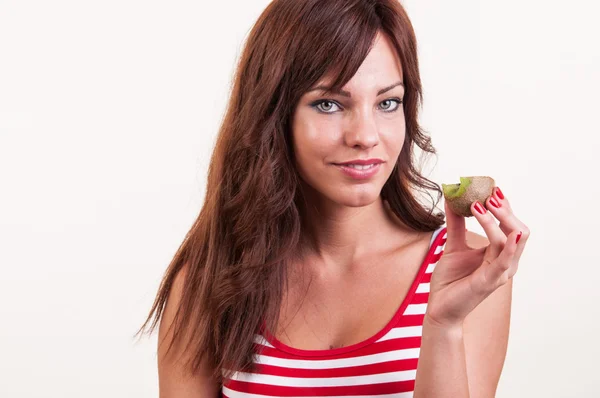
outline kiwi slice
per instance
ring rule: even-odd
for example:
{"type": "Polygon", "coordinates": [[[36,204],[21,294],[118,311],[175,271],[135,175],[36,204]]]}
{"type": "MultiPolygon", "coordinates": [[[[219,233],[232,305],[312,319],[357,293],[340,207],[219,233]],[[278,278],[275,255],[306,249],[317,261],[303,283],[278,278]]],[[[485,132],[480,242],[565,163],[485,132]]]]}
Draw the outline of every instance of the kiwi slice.
{"type": "Polygon", "coordinates": [[[491,177],[485,176],[473,176],[469,177],[460,177],[460,184],[442,184],[442,188],[444,196],[451,210],[456,214],[463,217],[472,217],[471,204],[478,200],[486,208],[486,201],[492,194],[495,182],[491,177]]]}

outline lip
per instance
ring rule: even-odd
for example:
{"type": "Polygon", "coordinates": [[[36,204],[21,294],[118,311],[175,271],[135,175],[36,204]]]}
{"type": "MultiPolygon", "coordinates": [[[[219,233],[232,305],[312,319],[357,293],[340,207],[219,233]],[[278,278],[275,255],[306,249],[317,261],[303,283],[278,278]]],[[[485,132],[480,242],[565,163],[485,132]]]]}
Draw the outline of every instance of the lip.
{"type": "Polygon", "coordinates": [[[351,164],[360,165],[366,165],[383,163],[383,160],[377,158],[374,158],[370,159],[357,159],[341,163],[333,163],[336,165],[347,165],[351,164]]]}
{"type": "MultiPolygon", "coordinates": [[[[342,164],[334,164],[335,167],[339,169],[346,175],[354,179],[359,180],[365,180],[371,178],[376,175],[379,171],[382,163],[372,162],[366,164],[374,164],[374,166],[368,169],[364,170],[355,169],[346,165],[342,164]]],[[[355,162],[351,164],[356,164],[355,162]]]]}

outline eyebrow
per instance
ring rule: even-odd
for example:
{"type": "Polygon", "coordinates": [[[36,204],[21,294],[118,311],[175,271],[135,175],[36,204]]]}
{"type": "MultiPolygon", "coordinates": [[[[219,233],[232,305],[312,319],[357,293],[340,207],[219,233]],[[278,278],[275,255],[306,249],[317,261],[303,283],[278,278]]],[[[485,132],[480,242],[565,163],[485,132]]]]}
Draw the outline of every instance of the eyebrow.
{"type": "MultiPolygon", "coordinates": [[[[333,91],[332,92],[331,87],[323,85],[319,85],[307,91],[309,92],[317,90],[321,90],[325,92],[329,92],[341,95],[346,97],[351,98],[351,94],[347,91],[343,90],[333,91]]],[[[402,86],[404,89],[404,85],[403,82],[398,82],[386,87],[385,87],[378,91],[377,96],[378,96],[392,89],[397,86],[402,86]]]]}

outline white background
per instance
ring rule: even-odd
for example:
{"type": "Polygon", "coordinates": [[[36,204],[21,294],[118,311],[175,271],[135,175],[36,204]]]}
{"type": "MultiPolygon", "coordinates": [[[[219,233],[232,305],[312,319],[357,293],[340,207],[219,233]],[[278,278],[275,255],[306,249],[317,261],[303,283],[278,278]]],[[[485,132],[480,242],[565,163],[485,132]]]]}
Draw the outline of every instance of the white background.
{"type": "MultiPolygon", "coordinates": [[[[226,2],[105,0],[101,2],[2,0],[0,8],[0,397],[157,397],[156,336],[137,342],[131,337],[146,317],[162,273],[201,208],[208,160],[227,98],[235,63],[251,26],[269,2],[264,0],[226,2]]],[[[473,1],[404,0],[417,34],[425,98],[421,121],[440,154],[429,163],[427,176],[439,184],[457,182],[460,175],[492,175],[532,234],[516,275],[510,345],[497,397],[600,397],[599,357],[600,305],[598,246],[598,156],[600,69],[598,6],[589,0],[473,1]]],[[[482,233],[474,218],[467,226],[482,233]]]]}

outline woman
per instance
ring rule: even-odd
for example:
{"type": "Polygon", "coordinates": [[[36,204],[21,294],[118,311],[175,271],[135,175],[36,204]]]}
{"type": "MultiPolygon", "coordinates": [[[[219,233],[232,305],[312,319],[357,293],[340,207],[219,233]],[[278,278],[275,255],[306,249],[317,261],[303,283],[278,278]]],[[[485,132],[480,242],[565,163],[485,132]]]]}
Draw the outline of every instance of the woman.
{"type": "Polygon", "coordinates": [[[158,358],[160,396],[164,398],[298,396],[493,397],[504,362],[508,336],[512,279],[529,234],[498,187],[484,204],[473,203],[472,212],[485,231],[486,237],[465,230],[465,219],[450,212],[434,215],[435,204],[423,206],[415,191],[432,189],[441,197],[439,186],[420,175],[412,157],[415,145],[432,155],[436,152],[416,121],[421,92],[415,35],[407,15],[397,0],[275,0],[267,7],[250,34],[238,67],[231,97],[210,164],[205,202],[198,218],[168,268],[144,329],[154,315],[151,331],[160,322],[158,358]]]}

